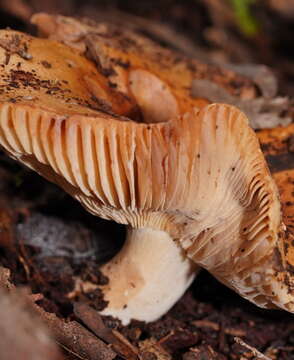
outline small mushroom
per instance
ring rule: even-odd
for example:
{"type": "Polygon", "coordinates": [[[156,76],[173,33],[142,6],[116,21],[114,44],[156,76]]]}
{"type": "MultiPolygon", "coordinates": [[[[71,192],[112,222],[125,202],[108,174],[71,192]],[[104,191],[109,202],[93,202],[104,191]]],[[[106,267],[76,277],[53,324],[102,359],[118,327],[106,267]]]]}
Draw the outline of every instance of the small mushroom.
{"type": "MultiPolygon", "coordinates": [[[[233,106],[222,104],[207,105],[207,100],[190,98],[179,85],[183,80],[174,75],[172,65],[167,69],[174,81],[170,83],[165,72],[161,75],[158,64],[151,67],[148,60],[132,62],[132,53],[127,53],[129,65],[119,72],[120,64],[114,68],[96,66],[83,56],[85,51],[53,40],[41,39],[4,29],[0,33],[0,63],[2,67],[0,82],[0,143],[9,155],[30,167],[49,180],[58,184],[67,192],[81,202],[88,211],[98,216],[128,225],[127,238],[121,252],[101,268],[110,281],[102,289],[109,306],[101,313],[118,317],[125,325],[133,318],[146,321],[156,320],[173,305],[193,280],[199,266],[206,268],[221,281],[251,301],[262,307],[276,306],[294,312],[293,275],[285,259],[285,248],[290,246],[289,235],[282,220],[278,190],[270,174],[256,136],[243,113],[233,106]],[[25,47],[32,58],[26,60],[17,52],[17,47],[25,47]],[[12,46],[15,37],[18,45],[12,46]]],[[[102,52],[107,60],[121,64],[121,58],[112,53],[108,57],[102,52]]]]}

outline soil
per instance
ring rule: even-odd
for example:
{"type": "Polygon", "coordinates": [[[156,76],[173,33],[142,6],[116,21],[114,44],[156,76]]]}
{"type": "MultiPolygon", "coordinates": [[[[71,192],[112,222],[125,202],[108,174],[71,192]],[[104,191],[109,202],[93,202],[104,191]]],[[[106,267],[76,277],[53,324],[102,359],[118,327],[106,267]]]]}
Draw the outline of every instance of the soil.
{"type": "MultiPolygon", "coordinates": [[[[74,320],[82,323],[81,318],[74,309],[74,303],[83,303],[99,311],[106,305],[100,291],[96,289],[78,294],[74,292],[75,279],[79,277],[85,282],[89,281],[94,284],[104,284],[108,281],[99,272],[99,265],[115,254],[122,246],[125,234],[125,227],[96,218],[89,214],[76,202],[59,189],[28,170],[21,167],[1,153],[0,162],[0,265],[11,269],[11,282],[18,286],[28,286],[33,292],[44,296],[36,302],[46,311],[54,313],[61,319],[74,320]],[[67,295],[72,292],[71,300],[67,295]]],[[[187,292],[171,310],[158,321],[148,324],[134,321],[126,328],[118,321],[109,317],[102,318],[107,329],[115,329],[123,338],[130,355],[126,355],[125,348],[117,350],[118,357],[133,359],[134,349],[140,349],[140,358],[144,360],[177,359],[190,360],[221,359],[272,359],[287,360],[294,359],[294,316],[281,311],[262,310],[243,299],[203,271],[197,278],[187,292]],[[240,344],[239,338],[262,354],[240,344]]],[[[179,2],[171,0],[151,1],[101,1],[98,9],[96,1],[67,1],[62,5],[55,1],[38,2],[33,0],[26,3],[29,12],[19,15],[3,1],[0,10],[2,25],[21,30],[33,31],[27,21],[30,12],[43,10],[60,11],[68,14],[77,13],[99,18],[110,14],[117,19],[117,11],[124,11],[125,16],[140,16],[163,25],[161,33],[144,24],[142,31],[167,46],[181,50],[181,41],[170,35],[170,29],[188,40],[186,53],[197,54],[199,59],[217,63],[265,63],[271,67],[279,80],[280,94],[294,96],[294,73],[292,39],[294,25],[290,10],[286,16],[284,12],[266,2],[255,4],[254,14],[261,30],[250,36],[242,31],[225,4],[219,8],[210,1],[191,1],[179,2]],[[231,35],[232,40],[230,44],[224,41],[224,35],[231,35]]],[[[64,356],[67,360],[79,358],[64,349],[64,356]]],[[[105,341],[115,346],[114,340],[108,337],[105,341]]]]}

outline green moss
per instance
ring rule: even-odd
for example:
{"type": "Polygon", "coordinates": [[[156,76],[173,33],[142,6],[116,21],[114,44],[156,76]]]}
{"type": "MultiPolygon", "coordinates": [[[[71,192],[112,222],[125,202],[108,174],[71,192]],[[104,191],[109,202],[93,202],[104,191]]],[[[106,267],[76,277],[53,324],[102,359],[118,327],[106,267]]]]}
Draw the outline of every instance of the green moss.
{"type": "Polygon", "coordinates": [[[255,36],[259,29],[259,26],[254,16],[251,11],[251,5],[255,3],[256,3],[257,0],[229,0],[234,11],[236,18],[238,24],[241,31],[247,36],[255,36]]]}

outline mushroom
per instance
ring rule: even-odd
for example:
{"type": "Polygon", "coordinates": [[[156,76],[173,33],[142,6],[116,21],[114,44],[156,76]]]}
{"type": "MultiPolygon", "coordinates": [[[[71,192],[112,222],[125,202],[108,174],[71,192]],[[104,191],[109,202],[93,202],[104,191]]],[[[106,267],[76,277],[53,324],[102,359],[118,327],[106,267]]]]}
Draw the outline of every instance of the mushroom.
{"type": "MultiPolygon", "coordinates": [[[[132,318],[150,321],[162,315],[176,302],[190,284],[197,272],[197,265],[187,258],[182,249],[165,229],[168,225],[170,215],[164,212],[166,180],[165,169],[168,165],[167,150],[163,146],[169,131],[164,124],[184,111],[185,103],[170,90],[161,79],[152,74],[146,74],[148,86],[153,87],[162,104],[155,98],[148,99],[143,90],[135,96],[117,90],[94,64],[79,54],[77,50],[55,41],[40,39],[15,31],[1,30],[0,35],[0,63],[2,68],[0,82],[0,143],[10,156],[33,169],[49,180],[58,184],[79,201],[93,214],[121,223],[130,225],[124,247],[114,259],[100,269],[111,281],[103,288],[104,298],[110,303],[104,313],[119,316],[125,324],[132,318]],[[145,100],[144,112],[137,104],[137,98],[145,100]],[[175,280],[178,286],[171,292],[171,286],[175,280]],[[169,110],[158,112],[160,106],[169,110]],[[148,121],[142,123],[146,116],[148,121]]],[[[191,100],[196,105],[208,104],[205,99],[191,100]]],[[[131,72],[130,77],[136,78],[131,72]]]]}
{"type": "Polygon", "coordinates": [[[0,82],[0,143],[9,155],[33,169],[49,180],[58,184],[81,203],[90,213],[128,225],[127,238],[121,251],[108,263],[102,266],[102,271],[109,279],[109,284],[102,287],[108,306],[101,313],[118,317],[126,325],[132,318],[149,322],[161,316],[175,303],[192,281],[199,266],[204,267],[220,280],[246,298],[262,307],[278,307],[294,312],[293,276],[285,258],[286,246],[291,235],[283,223],[278,192],[261,151],[258,140],[245,115],[235,107],[223,104],[209,104],[205,99],[192,99],[185,89],[194,76],[183,61],[180,72],[173,73],[173,61],[166,55],[161,65],[151,56],[144,61],[135,50],[119,51],[97,42],[96,56],[100,45],[102,57],[107,66],[96,59],[96,66],[84,56],[86,51],[81,41],[70,47],[56,40],[40,39],[10,30],[1,30],[0,35],[0,62],[2,68],[0,82]]]}

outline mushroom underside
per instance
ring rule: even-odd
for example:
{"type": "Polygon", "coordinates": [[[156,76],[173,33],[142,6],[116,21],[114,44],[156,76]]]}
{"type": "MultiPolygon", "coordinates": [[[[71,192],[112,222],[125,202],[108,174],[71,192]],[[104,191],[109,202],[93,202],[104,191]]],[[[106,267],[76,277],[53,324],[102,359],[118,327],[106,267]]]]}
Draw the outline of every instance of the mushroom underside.
{"type": "Polygon", "coordinates": [[[251,301],[262,307],[276,306],[294,312],[293,275],[285,259],[292,243],[282,221],[278,191],[268,169],[255,134],[250,128],[244,114],[234,107],[222,104],[205,106],[207,102],[196,101],[180,94],[166,81],[149,69],[129,67],[116,78],[118,88],[126,87],[124,92],[113,89],[99,70],[76,50],[58,42],[38,39],[11,31],[1,31],[0,36],[7,42],[19,35],[18,46],[24,42],[32,55],[31,59],[23,59],[11,44],[0,47],[0,60],[4,65],[9,51],[9,63],[4,66],[0,86],[8,91],[0,94],[0,143],[9,155],[33,169],[49,180],[58,184],[81,203],[91,213],[129,226],[127,240],[121,252],[101,269],[110,279],[109,285],[102,288],[109,305],[103,313],[119,317],[126,325],[132,318],[148,321],[157,319],[172,306],[190,284],[199,266],[206,268],[220,280],[251,301]],[[48,63],[42,64],[44,53],[48,63]],[[131,114],[139,121],[130,121],[131,114]]]}

